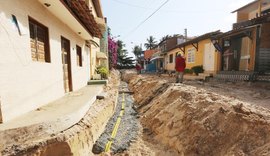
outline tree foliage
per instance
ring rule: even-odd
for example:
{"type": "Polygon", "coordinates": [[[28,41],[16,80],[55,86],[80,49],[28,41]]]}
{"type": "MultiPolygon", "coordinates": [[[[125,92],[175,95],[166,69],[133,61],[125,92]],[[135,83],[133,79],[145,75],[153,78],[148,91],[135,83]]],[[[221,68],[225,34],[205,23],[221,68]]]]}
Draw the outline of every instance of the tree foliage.
{"type": "Polygon", "coordinates": [[[137,59],[138,59],[142,52],[142,48],[140,46],[136,45],[135,45],[132,51],[136,58],[137,59]]]}
{"type": "Polygon", "coordinates": [[[144,44],[144,45],[146,49],[150,49],[150,50],[154,48],[155,46],[156,48],[157,42],[153,36],[149,36],[149,38],[147,38],[147,43],[144,44]]]}
{"type": "Polygon", "coordinates": [[[125,45],[123,42],[124,41],[118,40],[117,43],[118,48],[117,51],[118,56],[117,63],[117,68],[120,69],[126,69],[133,68],[134,66],[134,61],[135,61],[132,57],[128,57],[128,53],[126,49],[124,49],[125,45]]]}

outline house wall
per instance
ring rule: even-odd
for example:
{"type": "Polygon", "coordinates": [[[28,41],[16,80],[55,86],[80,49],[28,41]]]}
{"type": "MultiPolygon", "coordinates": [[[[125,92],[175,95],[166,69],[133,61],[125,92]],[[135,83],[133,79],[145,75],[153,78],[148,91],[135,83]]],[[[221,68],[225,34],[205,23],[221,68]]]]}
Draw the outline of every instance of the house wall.
{"type": "Polygon", "coordinates": [[[174,49],[168,52],[165,59],[165,69],[169,71],[174,71],[175,69],[175,59],[176,53],[180,51],[180,50],[181,49],[177,48],[175,49],[174,49]],[[171,63],[169,62],[169,58],[172,53],[173,55],[173,62],[171,63]]]}
{"type": "MultiPolygon", "coordinates": [[[[99,44],[99,46],[92,45],[91,48],[91,54],[90,58],[91,62],[90,69],[91,67],[90,74],[90,79],[93,78],[96,73],[95,69],[96,69],[97,66],[99,66],[99,62],[97,61],[96,54],[98,52],[100,52],[101,44],[99,43],[101,43],[99,38],[94,37],[92,40],[99,44]]],[[[95,8],[94,10],[94,5],[92,0],[86,0],[86,2],[92,12],[91,12],[96,19],[97,15],[95,8]]],[[[104,46],[103,44],[102,46],[104,46]]],[[[104,48],[106,48],[105,46],[104,48]]]]}
{"type": "Polygon", "coordinates": [[[240,22],[245,21],[249,19],[249,14],[248,13],[238,12],[237,13],[237,22],[240,22]]]}
{"type": "Polygon", "coordinates": [[[258,61],[258,70],[266,72],[265,71],[269,72],[270,70],[270,38],[270,33],[269,31],[270,27],[270,23],[263,23],[261,27],[260,40],[260,44],[258,49],[259,49],[258,53],[258,57],[256,61],[258,61]]]}
{"type": "MultiPolygon", "coordinates": [[[[205,49],[205,45],[207,44],[211,44],[212,46],[212,43],[210,39],[204,39],[206,40],[199,41],[198,44],[198,51],[196,51],[195,47],[191,45],[187,45],[185,48],[186,66],[187,69],[190,69],[195,66],[202,65],[203,65],[204,61],[205,49]],[[188,60],[188,50],[191,49],[195,49],[195,61],[193,63],[189,63],[188,60]]],[[[216,52],[215,48],[212,48],[214,55],[213,57],[214,61],[214,66],[212,71],[206,71],[205,69],[205,72],[210,73],[215,73],[221,69],[221,54],[218,52],[216,52]]]]}
{"type": "Polygon", "coordinates": [[[71,65],[72,72],[73,90],[76,90],[86,85],[89,78],[89,50],[85,46],[85,41],[70,29],[67,25],[63,23],[53,15],[42,5],[38,1],[34,0],[20,1],[22,0],[14,0],[10,1],[0,1],[0,45],[1,49],[0,54],[0,91],[1,107],[3,119],[4,122],[12,119],[27,112],[35,109],[64,95],[65,95],[64,89],[61,50],[61,36],[62,36],[70,40],[71,48],[71,65]],[[36,62],[32,60],[31,55],[28,16],[30,16],[48,28],[49,32],[49,38],[51,61],[50,63],[36,62]],[[82,67],[77,67],[76,52],[76,45],[82,46],[83,63],[82,67]],[[23,30],[23,36],[19,35],[18,31],[11,22],[11,14],[16,16],[23,30]]]}
{"type": "MultiPolygon", "coordinates": [[[[258,15],[259,9],[259,5],[257,4],[254,4],[248,7],[243,9],[244,10],[239,10],[237,13],[237,22],[240,22],[256,18],[258,15]],[[255,9],[250,9],[250,8],[254,8],[255,9]],[[255,7],[253,6],[255,5],[255,7]],[[258,7],[256,7],[257,5],[258,7]]],[[[270,8],[270,3],[266,3],[266,4],[262,6],[261,10],[262,12],[270,8]]]]}

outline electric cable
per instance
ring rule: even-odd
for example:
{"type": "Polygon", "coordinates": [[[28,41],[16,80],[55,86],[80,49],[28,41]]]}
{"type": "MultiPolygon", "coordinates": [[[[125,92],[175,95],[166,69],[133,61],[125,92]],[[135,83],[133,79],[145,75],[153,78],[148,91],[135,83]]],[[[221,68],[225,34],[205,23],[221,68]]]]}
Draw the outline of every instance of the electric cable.
{"type": "Polygon", "coordinates": [[[165,1],[165,2],[160,5],[157,9],[144,20],[137,25],[132,31],[129,31],[131,32],[124,37],[125,38],[126,38],[130,35],[134,33],[138,28],[148,20],[156,13],[166,4],[170,1],[168,0],[165,1]]]}

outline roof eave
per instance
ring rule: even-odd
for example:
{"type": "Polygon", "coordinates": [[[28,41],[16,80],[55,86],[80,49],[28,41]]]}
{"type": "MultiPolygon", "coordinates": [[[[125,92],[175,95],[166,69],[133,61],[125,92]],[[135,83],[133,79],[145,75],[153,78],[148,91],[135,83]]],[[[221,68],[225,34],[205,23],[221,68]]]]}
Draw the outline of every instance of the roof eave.
{"type": "Polygon", "coordinates": [[[257,1],[258,3],[258,0],[254,0],[256,1],[251,2],[246,5],[239,8],[231,12],[232,13],[238,12],[238,11],[243,9],[247,7],[256,3],[257,1]]]}
{"type": "Polygon", "coordinates": [[[100,0],[93,0],[94,7],[96,11],[98,17],[100,18],[104,18],[101,5],[100,0]]]}

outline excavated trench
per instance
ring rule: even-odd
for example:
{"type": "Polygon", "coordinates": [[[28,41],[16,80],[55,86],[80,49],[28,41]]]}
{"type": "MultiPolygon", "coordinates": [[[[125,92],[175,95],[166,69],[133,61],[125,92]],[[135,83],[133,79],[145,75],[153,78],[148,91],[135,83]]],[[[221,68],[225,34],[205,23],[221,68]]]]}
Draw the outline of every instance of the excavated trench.
{"type": "Polygon", "coordinates": [[[126,82],[121,82],[119,88],[119,94],[117,103],[114,115],[111,117],[106,126],[105,130],[99,138],[95,143],[93,147],[92,152],[95,154],[100,154],[104,152],[116,153],[120,153],[128,149],[130,143],[136,140],[138,134],[139,128],[139,123],[137,113],[134,109],[133,107],[133,103],[134,103],[132,95],[130,95],[130,91],[128,90],[128,86],[126,82]]]}
{"type": "Polygon", "coordinates": [[[170,83],[164,79],[159,79],[153,76],[145,76],[137,75],[132,72],[125,71],[121,77],[129,84],[130,91],[134,92],[134,102],[140,117],[139,119],[142,126],[142,131],[143,135],[138,135],[137,141],[145,143],[144,147],[134,143],[123,153],[133,155],[164,155],[164,151],[174,151],[166,155],[209,155],[207,156],[240,155],[270,155],[270,110],[260,107],[254,107],[249,103],[225,95],[221,95],[207,90],[189,85],[170,83]],[[158,149],[151,145],[155,144],[163,148],[158,149]],[[152,152],[143,151],[145,148],[149,148],[152,152]],[[154,150],[163,150],[163,153],[159,151],[154,150]],[[149,136],[148,139],[143,136],[149,136]]]}
{"type": "Polygon", "coordinates": [[[259,88],[258,93],[254,94],[257,90],[251,87],[247,90],[242,91],[234,86],[219,85],[214,87],[221,87],[221,92],[214,88],[215,91],[187,83],[181,84],[176,84],[165,78],[151,75],[138,75],[131,71],[125,71],[122,75],[123,82],[119,85],[118,72],[114,72],[114,77],[104,89],[108,96],[103,100],[97,100],[86,115],[80,122],[68,129],[58,134],[49,136],[45,134],[30,140],[29,137],[19,139],[16,144],[8,146],[4,149],[0,147],[2,155],[83,155],[81,156],[99,154],[105,152],[115,155],[146,156],[175,156],[179,155],[192,156],[200,155],[215,156],[224,156],[228,155],[243,156],[247,156],[270,155],[270,113],[269,109],[261,107],[269,105],[270,95],[269,88],[265,90],[259,88]],[[108,119],[114,113],[113,118],[111,118],[102,134],[108,119]],[[237,98],[236,95],[232,96],[231,92],[237,93],[242,98],[237,98]],[[118,90],[118,101],[115,106],[116,95],[118,90]],[[257,100],[258,106],[254,106],[257,100]]]}

